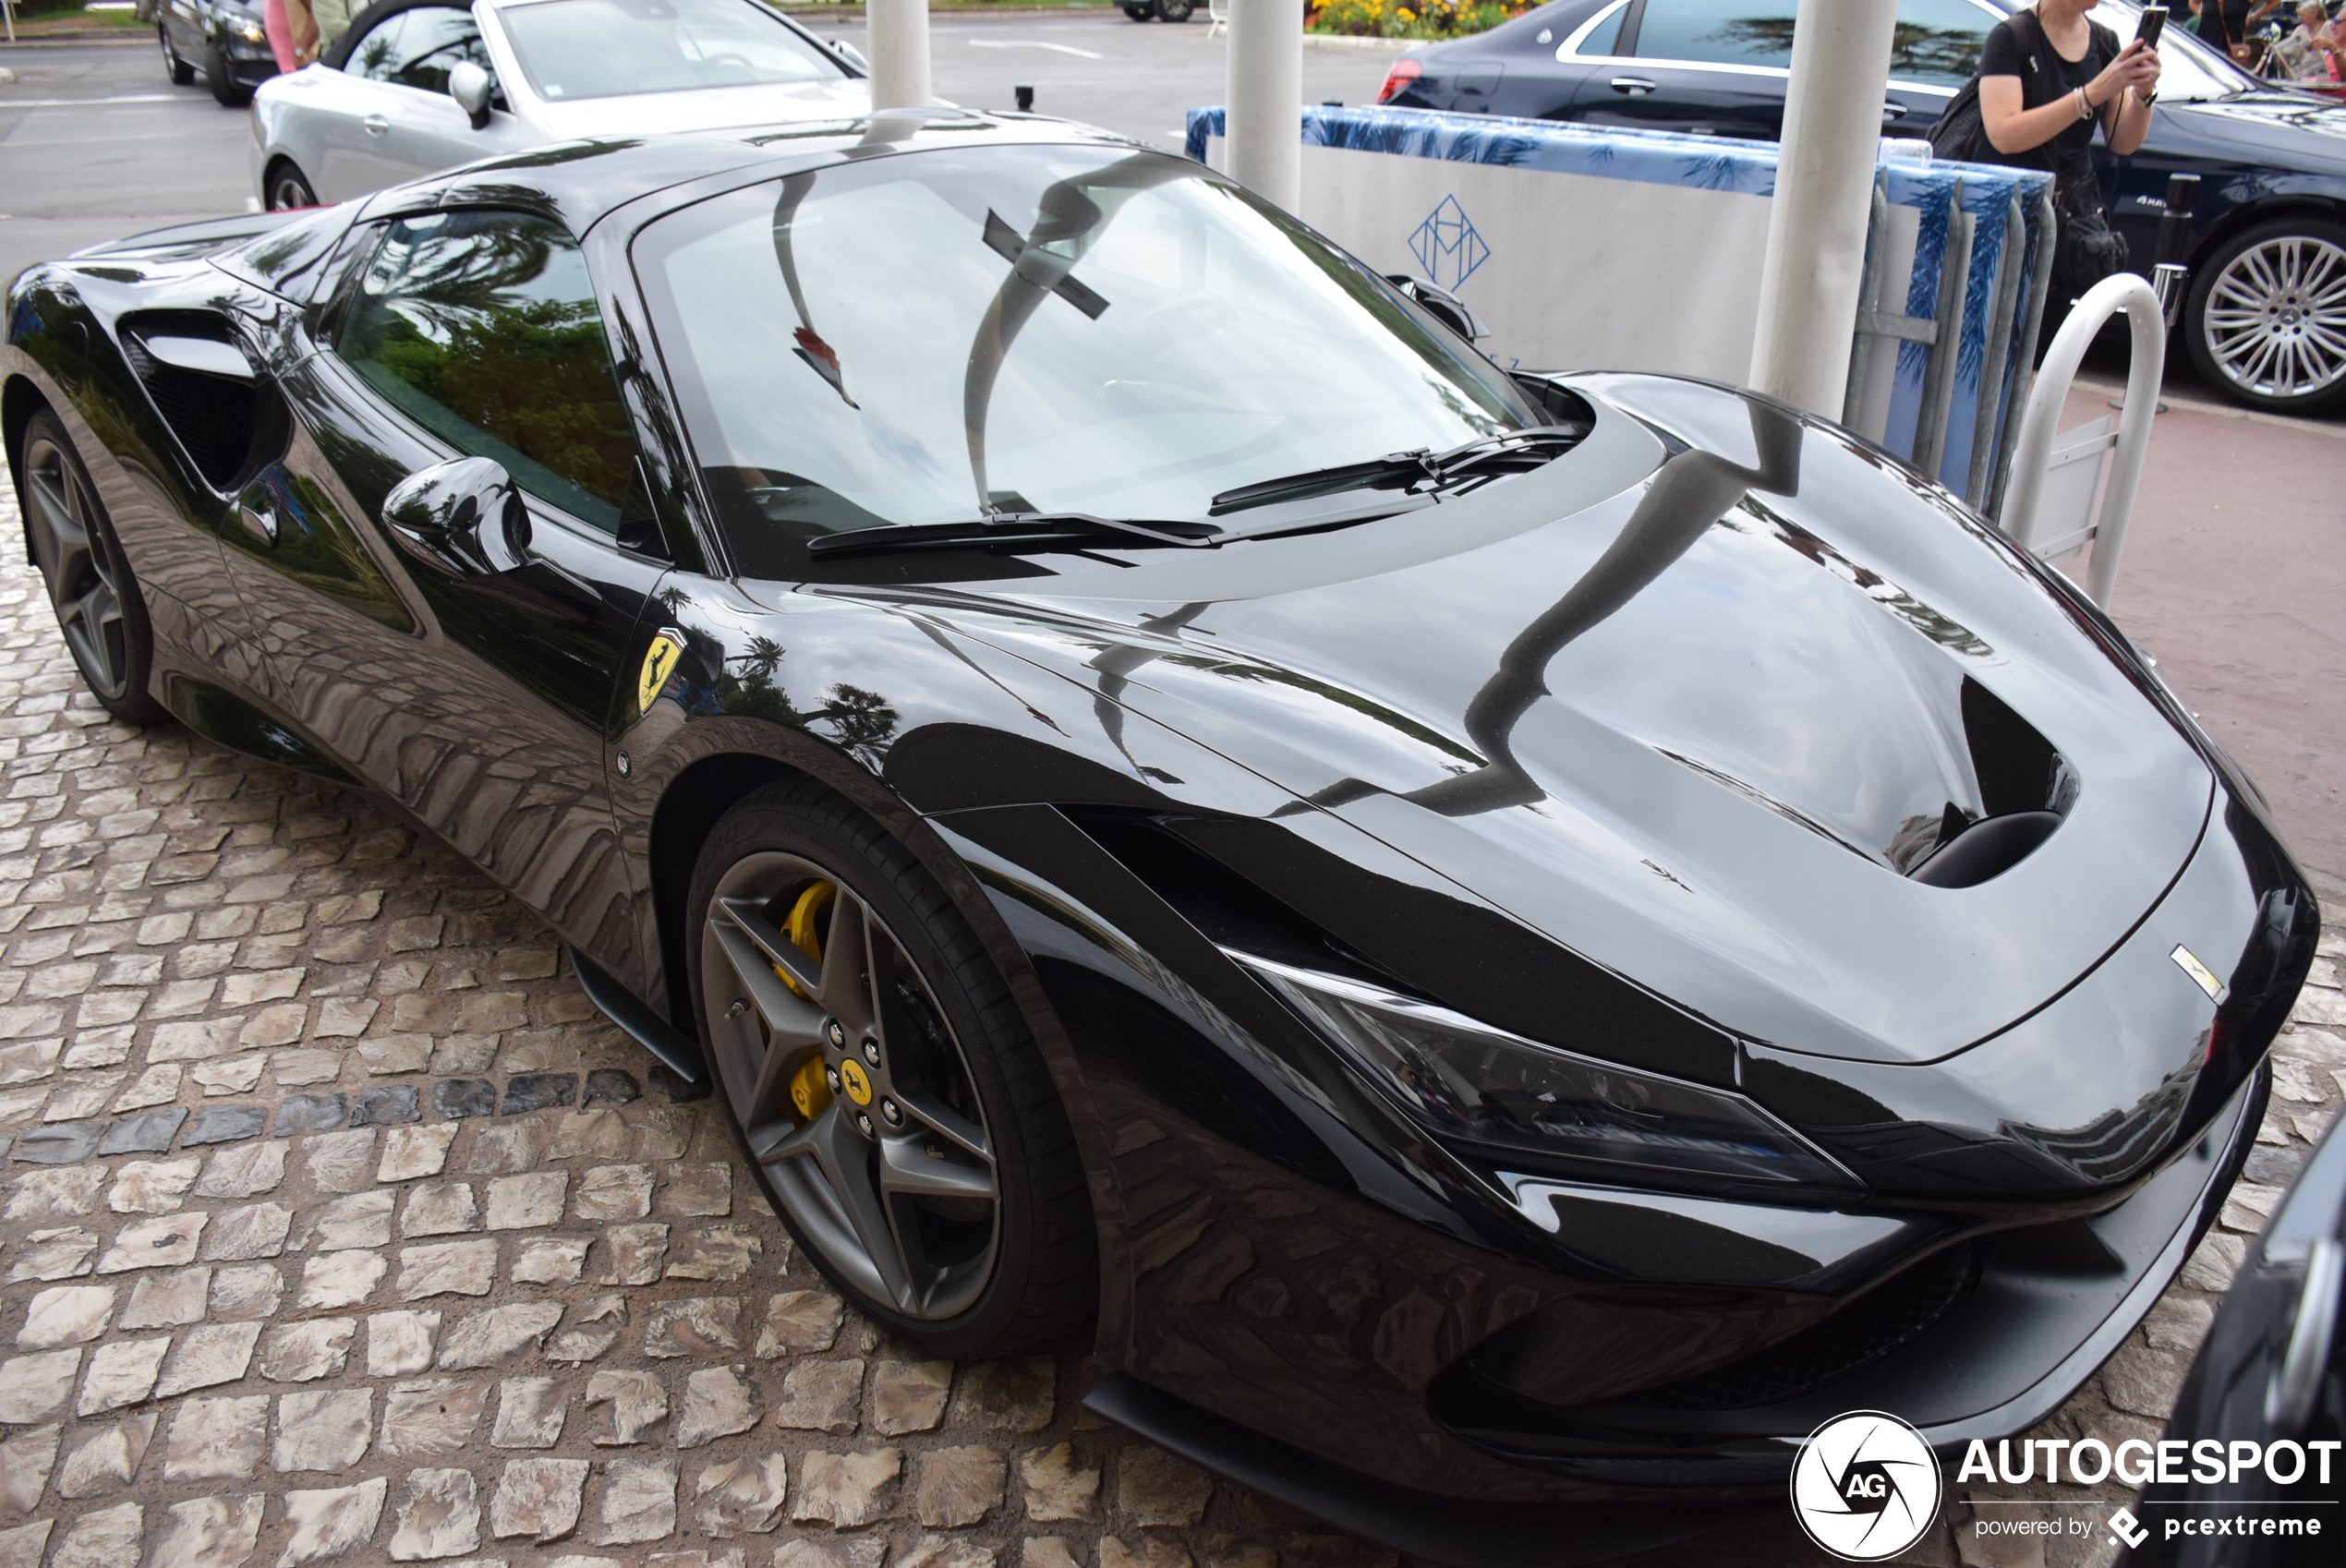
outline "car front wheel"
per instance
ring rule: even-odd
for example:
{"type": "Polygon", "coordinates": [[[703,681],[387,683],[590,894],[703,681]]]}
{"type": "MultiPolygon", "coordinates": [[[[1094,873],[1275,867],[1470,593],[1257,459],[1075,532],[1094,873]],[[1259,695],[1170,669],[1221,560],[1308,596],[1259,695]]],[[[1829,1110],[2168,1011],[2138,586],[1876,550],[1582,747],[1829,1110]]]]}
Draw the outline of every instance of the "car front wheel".
{"type": "Polygon", "coordinates": [[[191,86],[196,77],[195,67],[179,58],[171,42],[167,29],[159,23],[157,32],[168,80],[175,86],[191,86]]]}
{"type": "Polygon", "coordinates": [[[44,410],[29,420],[18,454],[19,497],[34,561],[44,579],[66,644],[86,684],[105,710],[123,722],[144,725],[165,716],[147,692],[152,661],[151,632],[133,574],[85,468],[55,416],[44,410]]]}
{"type": "Polygon", "coordinates": [[[1193,0],[1155,0],[1155,8],[1160,20],[1168,23],[1186,23],[1193,14],[1196,7],[1193,0]]]}
{"type": "Polygon", "coordinates": [[[244,107],[251,102],[253,87],[238,81],[222,42],[215,39],[207,46],[204,71],[212,95],[224,107],[244,107]]]}
{"type": "Polygon", "coordinates": [[[713,829],[696,865],[688,908],[694,1002],[710,1069],[744,1152],[798,1243],[860,1310],[901,1334],[957,1358],[994,1357],[1068,1339],[1089,1323],[1097,1292],[1093,1228],[1080,1160],[1054,1083],[997,967],[940,888],[904,848],[839,797],[802,780],[768,786],[734,806],[713,829]]]}
{"type": "Polygon", "coordinates": [[[296,210],[319,205],[319,199],[303,173],[289,159],[280,159],[270,167],[264,179],[263,200],[268,211],[296,210]]]}
{"type": "Polygon", "coordinates": [[[2185,322],[2187,348],[2201,376],[2240,403],[2275,412],[2309,415],[2346,402],[2346,227],[2319,217],[2287,218],[2251,228],[2224,244],[2197,270],[2185,322]]]}

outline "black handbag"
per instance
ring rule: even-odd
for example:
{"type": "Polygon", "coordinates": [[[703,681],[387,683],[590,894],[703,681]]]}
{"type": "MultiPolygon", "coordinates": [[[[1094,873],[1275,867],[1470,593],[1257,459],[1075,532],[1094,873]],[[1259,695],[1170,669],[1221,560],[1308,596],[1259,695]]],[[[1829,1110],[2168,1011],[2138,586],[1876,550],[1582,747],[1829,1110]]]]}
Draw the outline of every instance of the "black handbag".
{"type": "Polygon", "coordinates": [[[2055,247],[2050,282],[2052,302],[2074,301],[2098,283],[2125,269],[2129,259],[2128,241],[2110,227],[2098,180],[2090,175],[2056,184],[2054,198],[2057,217],[2055,247]]]}

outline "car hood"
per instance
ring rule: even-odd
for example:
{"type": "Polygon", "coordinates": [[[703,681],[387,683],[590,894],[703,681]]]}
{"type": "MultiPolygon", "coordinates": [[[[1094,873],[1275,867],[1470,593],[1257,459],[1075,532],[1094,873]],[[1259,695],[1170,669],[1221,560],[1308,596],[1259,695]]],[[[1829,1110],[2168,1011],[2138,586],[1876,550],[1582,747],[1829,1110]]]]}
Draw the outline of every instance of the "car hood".
{"type": "Polygon", "coordinates": [[[2163,111],[2184,118],[2197,135],[2239,150],[2246,160],[2280,170],[2304,168],[2310,161],[2346,171],[2346,106],[2300,91],[2269,90],[2243,93],[2220,100],[2181,102],[2163,111]]]}
{"type": "Polygon", "coordinates": [[[869,82],[863,79],[843,78],[785,86],[771,85],[638,94],[567,103],[539,100],[529,104],[527,118],[557,139],[622,136],[727,128],[765,124],[853,118],[870,113],[869,82]]]}
{"type": "Polygon", "coordinates": [[[1332,812],[1579,953],[1739,1034],[1785,1050],[1888,1062],[1925,1062],[1967,1047],[2037,1009],[2094,967],[2157,902],[2193,853],[2214,798],[2214,775],[2150,695],[2130,657],[1937,487],[1837,430],[1717,388],[1644,376],[1575,379],[1599,408],[1598,428],[1578,452],[1450,507],[1314,538],[1231,546],[1150,570],[1172,592],[1149,604],[1090,597],[930,601],[964,632],[1091,686],[1099,707],[1144,713],[1293,792],[1287,814],[1332,812]],[[1951,820],[2030,808],[2053,812],[2059,826],[2032,853],[1976,887],[1929,887],[1907,874],[1951,820]],[[1444,537],[1448,549],[1395,560],[1382,539],[1444,537]]]}

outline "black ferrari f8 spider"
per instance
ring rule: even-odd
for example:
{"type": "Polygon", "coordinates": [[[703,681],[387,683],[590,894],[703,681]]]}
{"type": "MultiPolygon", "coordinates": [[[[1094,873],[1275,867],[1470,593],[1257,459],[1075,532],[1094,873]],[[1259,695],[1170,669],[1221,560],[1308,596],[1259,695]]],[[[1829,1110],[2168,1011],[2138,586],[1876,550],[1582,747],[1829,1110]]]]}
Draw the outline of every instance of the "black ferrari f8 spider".
{"type": "Polygon", "coordinates": [[[1802,1435],[1856,1407],[1897,1413],[1944,1452],[2026,1429],[2062,1404],[2146,1312],[2211,1219],[2261,1119],[2264,1055],[2313,957],[2318,911],[2255,793],[2107,618],[1935,486],[1844,431],[1758,397],[1682,380],[1503,371],[1400,288],[1197,163],[1045,120],[940,112],[765,133],[543,149],[313,213],[163,232],[28,271],[9,292],[0,407],[30,546],[88,683],[126,721],[171,715],[227,744],[381,793],[471,857],[562,934],[587,993],[658,1055],[713,1080],[778,1208],[819,1266],[873,1320],[957,1357],[1088,1340],[1103,1369],[1093,1407],[1221,1472],[1403,1548],[1451,1562],[1593,1561],[1715,1526],[1776,1500],[1802,1435]]]}

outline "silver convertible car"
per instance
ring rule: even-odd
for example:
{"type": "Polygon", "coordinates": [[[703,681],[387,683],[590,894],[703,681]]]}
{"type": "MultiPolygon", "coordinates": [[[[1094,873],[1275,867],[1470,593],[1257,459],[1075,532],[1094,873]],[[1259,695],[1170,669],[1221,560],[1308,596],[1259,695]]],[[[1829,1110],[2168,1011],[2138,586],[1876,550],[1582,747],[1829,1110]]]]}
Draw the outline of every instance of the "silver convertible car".
{"type": "Polygon", "coordinates": [[[852,45],[826,42],[756,0],[478,0],[471,6],[441,0],[381,0],[359,15],[316,65],[266,82],[253,101],[252,169],[265,205],[273,211],[338,201],[474,161],[583,137],[706,129],[861,115],[870,108],[865,60],[852,45]]]}

